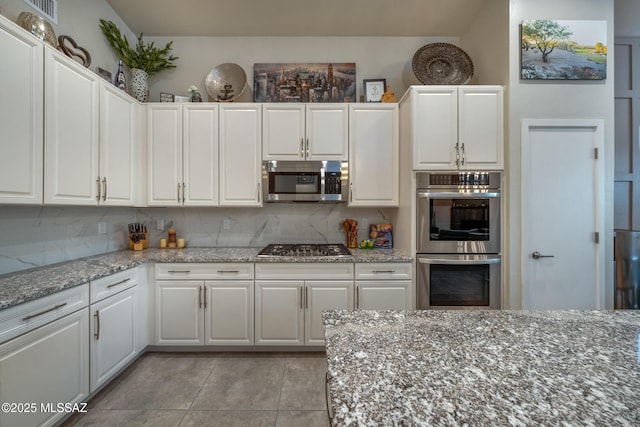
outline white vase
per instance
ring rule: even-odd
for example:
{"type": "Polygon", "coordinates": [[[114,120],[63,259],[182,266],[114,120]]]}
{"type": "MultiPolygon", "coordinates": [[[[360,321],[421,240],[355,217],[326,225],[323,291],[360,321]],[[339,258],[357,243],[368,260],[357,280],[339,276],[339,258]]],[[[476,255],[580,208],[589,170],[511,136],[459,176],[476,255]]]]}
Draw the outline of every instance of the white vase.
{"type": "Polygon", "coordinates": [[[147,102],[149,97],[148,80],[148,74],[143,70],[135,68],[131,68],[132,76],[131,85],[130,87],[131,95],[141,102],[147,102]]]}

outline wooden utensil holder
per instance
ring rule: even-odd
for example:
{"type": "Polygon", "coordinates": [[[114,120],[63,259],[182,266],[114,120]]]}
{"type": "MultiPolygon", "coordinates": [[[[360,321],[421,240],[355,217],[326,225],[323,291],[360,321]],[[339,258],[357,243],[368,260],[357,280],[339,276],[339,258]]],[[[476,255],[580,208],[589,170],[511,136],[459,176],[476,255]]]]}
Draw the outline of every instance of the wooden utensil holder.
{"type": "Polygon", "coordinates": [[[130,237],[129,240],[129,246],[131,250],[137,251],[145,249],[149,248],[148,247],[148,232],[144,234],[145,238],[136,243],[130,237]]]}

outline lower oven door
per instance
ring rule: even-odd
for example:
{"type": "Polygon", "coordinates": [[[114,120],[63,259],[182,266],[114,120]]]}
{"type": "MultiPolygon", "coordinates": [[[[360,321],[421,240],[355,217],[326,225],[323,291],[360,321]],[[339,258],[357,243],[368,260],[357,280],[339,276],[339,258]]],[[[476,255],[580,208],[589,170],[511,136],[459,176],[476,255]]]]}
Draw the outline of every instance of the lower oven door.
{"type": "Polygon", "coordinates": [[[427,254],[418,254],[417,258],[418,262],[417,287],[418,287],[417,304],[418,309],[470,309],[475,308],[500,309],[501,279],[501,258],[499,254],[471,255],[455,255],[443,254],[439,255],[427,254]]]}

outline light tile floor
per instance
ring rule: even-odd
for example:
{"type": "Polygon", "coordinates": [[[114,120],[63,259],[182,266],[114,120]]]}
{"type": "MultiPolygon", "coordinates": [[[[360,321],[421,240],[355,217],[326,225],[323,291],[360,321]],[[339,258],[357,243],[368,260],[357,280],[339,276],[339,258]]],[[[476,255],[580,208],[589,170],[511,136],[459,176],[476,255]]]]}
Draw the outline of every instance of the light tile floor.
{"type": "Polygon", "coordinates": [[[62,426],[151,426],[158,427],[181,426],[225,426],[329,427],[325,399],[326,354],[319,353],[146,353],[88,402],[88,413],[76,415],[66,421],[62,426]]]}

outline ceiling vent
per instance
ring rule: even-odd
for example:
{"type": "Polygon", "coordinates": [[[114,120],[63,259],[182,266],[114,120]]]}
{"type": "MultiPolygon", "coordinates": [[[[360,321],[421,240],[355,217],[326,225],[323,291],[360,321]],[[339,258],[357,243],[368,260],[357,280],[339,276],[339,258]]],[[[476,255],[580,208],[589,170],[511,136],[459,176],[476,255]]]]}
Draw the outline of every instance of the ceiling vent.
{"type": "Polygon", "coordinates": [[[44,17],[49,18],[52,22],[56,24],[58,23],[57,18],[57,6],[58,0],[23,0],[32,7],[39,11],[44,17]]]}

